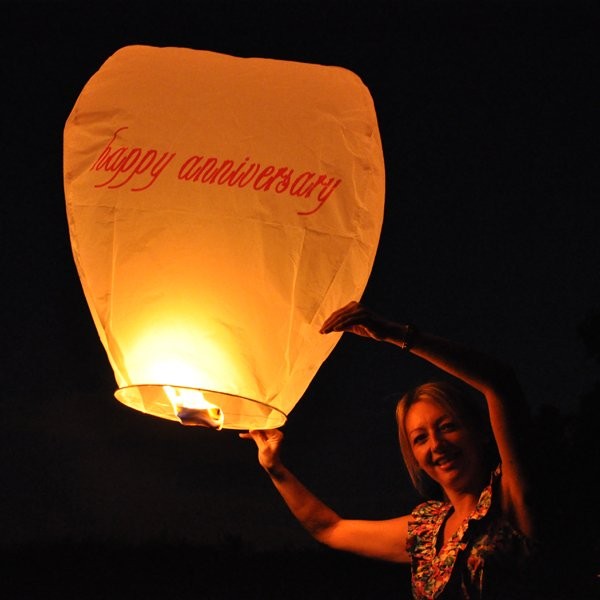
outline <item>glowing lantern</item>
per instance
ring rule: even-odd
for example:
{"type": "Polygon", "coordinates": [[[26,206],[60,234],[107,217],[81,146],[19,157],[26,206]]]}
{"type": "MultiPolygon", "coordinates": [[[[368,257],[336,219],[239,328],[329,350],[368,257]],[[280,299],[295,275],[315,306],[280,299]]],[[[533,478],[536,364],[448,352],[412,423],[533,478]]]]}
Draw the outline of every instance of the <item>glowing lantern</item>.
{"type": "Polygon", "coordinates": [[[380,137],[371,95],[357,76],[342,68],[267,59],[241,58],[191,49],[130,46],[117,51],[85,85],[66,123],[64,135],[64,181],[71,243],[83,290],[118,384],[117,399],[136,410],[183,423],[234,429],[281,427],[340,336],[319,334],[320,323],[334,310],[363,294],[374,261],[383,218],[384,168],[380,137]]]}

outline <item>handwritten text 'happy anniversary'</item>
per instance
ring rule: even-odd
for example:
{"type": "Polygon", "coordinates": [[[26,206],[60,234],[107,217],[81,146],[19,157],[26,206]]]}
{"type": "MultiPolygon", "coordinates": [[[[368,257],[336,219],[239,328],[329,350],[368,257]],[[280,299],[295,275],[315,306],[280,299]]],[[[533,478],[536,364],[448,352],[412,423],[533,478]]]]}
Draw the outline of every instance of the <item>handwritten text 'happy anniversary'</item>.
{"type": "MultiPolygon", "coordinates": [[[[296,212],[300,215],[310,215],[317,212],[341,183],[341,179],[310,171],[296,172],[288,166],[262,165],[246,157],[241,161],[237,161],[209,156],[192,155],[188,157],[180,164],[177,174],[179,180],[193,183],[253,189],[258,191],[282,194],[286,193],[295,197],[316,200],[316,205],[310,210],[296,212]]],[[[143,149],[136,146],[116,145],[115,141],[120,132],[128,128],[123,127],[116,130],[106,146],[92,165],[90,170],[109,174],[106,179],[94,186],[116,189],[128,186],[130,191],[141,192],[151,187],[177,156],[175,152],[161,152],[155,149],[143,149]]]]}

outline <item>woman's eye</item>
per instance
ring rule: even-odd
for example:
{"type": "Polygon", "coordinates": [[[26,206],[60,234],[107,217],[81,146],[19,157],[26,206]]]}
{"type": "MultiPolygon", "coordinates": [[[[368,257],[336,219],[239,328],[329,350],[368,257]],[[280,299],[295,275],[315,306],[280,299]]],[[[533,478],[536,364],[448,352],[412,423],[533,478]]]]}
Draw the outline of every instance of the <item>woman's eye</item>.
{"type": "Polygon", "coordinates": [[[421,434],[416,436],[413,439],[413,444],[416,445],[417,445],[424,442],[426,436],[423,434],[421,434]]]}
{"type": "Polygon", "coordinates": [[[441,430],[444,431],[454,431],[456,428],[456,426],[454,422],[449,422],[446,422],[441,425],[441,430]]]}

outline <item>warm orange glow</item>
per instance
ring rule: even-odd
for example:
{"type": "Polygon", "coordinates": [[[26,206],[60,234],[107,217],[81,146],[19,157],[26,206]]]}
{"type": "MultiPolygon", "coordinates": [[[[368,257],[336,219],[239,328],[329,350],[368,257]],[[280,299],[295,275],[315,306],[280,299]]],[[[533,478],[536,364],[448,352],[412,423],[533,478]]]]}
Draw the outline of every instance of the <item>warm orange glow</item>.
{"type": "Polygon", "coordinates": [[[245,59],[197,50],[130,46],[117,51],[86,84],[66,123],[64,142],[64,174],[67,214],[74,257],[91,313],[115,375],[118,399],[128,406],[165,419],[216,428],[243,429],[281,426],[341,336],[319,334],[320,323],[334,310],[363,294],[375,256],[383,217],[384,165],[376,117],[370,93],[355,74],[341,68],[265,59],[245,59]]]}
{"type": "Polygon", "coordinates": [[[172,404],[175,413],[182,423],[192,425],[207,425],[221,430],[223,423],[223,414],[221,409],[205,400],[203,393],[199,390],[187,388],[175,388],[171,386],[164,386],[164,390],[172,404]]]}
{"type": "MultiPolygon", "coordinates": [[[[150,384],[161,384],[165,382],[176,382],[180,386],[203,389],[220,389],[231,394],[239,392],[228,374],[236,371],[239,367],[235,363],[235,353],[227,350],[227,337],[223,334],[217,339],[210,339],[205,333],[210,330],[210,324],[205,324],[204,328],[184,327],[183,323],[171,326],[158,324],[150,319],[147,323],[137,324],[138,330],[131,332],[132,344],[127,356],[122,359],[129,371],[136,373],[138,380],[150,384]]],[[[181,313],[181,319],[191,324],[200,319],[192,312],[188,315],[181,313]]]]}

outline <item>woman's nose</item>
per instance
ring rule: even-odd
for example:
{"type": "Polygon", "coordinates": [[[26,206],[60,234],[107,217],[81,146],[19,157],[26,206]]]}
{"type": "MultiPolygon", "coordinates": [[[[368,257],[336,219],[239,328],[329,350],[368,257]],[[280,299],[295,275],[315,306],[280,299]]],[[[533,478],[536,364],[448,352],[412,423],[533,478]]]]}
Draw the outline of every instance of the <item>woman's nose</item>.
{"type": "Polygon", "coordinates": [[[444,447],[445,442],[444,437],[440,432],[434,431],[430,434],[430,438],[431,446],[432,450],[438,450],[444,447]]]}

